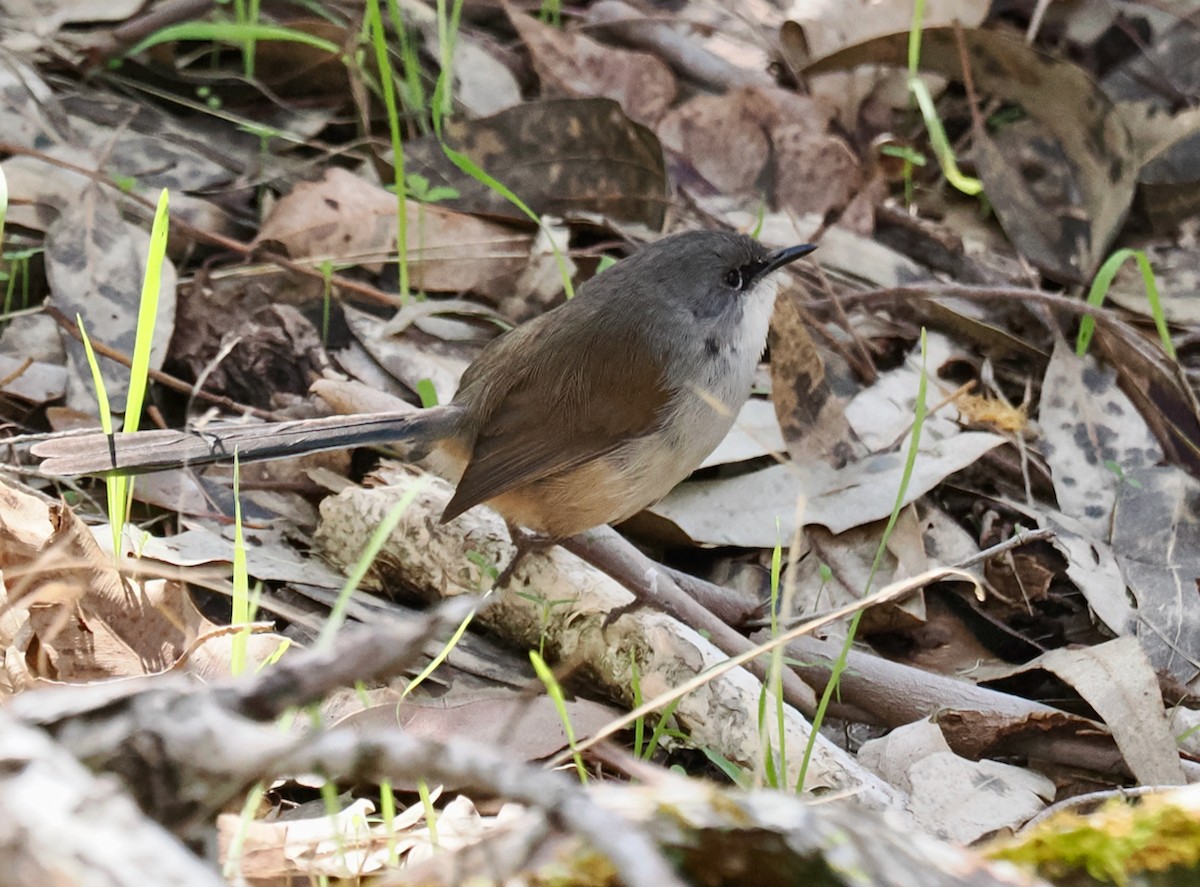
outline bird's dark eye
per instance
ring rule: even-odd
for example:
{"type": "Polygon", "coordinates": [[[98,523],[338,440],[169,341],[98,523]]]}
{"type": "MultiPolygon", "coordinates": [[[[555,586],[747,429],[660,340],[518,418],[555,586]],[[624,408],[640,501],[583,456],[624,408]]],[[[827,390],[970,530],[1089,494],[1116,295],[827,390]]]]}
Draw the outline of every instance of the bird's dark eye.
{"type": "Polygon", "coordinates": [[[744,283],[741,268],[730,269],[725,275],[724,281],[727,286],[733,289],[741,289],[744,283]]]}

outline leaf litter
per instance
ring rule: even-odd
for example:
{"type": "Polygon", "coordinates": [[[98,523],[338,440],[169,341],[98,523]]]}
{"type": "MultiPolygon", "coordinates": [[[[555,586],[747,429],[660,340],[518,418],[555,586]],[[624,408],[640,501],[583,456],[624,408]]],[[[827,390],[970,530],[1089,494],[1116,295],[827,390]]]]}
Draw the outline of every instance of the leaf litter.
{"type": "MultiPolygon", "coordinates": [[[[983,6],[927,9],[919,61],[964,170],[982,179],[985,203],[958,194],[946,183],[906,89],[909,5],[815,4],[790,21],[763,3],[735,12],[699,3],[662,15],[607,1],[558,26],[515,8],[464,17],[451,55],[444,54],[432,5],[400,4],[412,53],[395,46],[403,111],[407,297],[397,293],[397,198],[375,70],[350,67],[303,43],[259,41],[256,70],[229,44],[170,41],[106,71],[95,63],[129,45],[124,32],[90,32],[74,3],[13,19],[0,41],[0,97],[10,121],[0,151],[11,204],[4,239],[5,324],[0,335],[0,386],[11,436],[77,426],[95,412],[87,366],[70,328],[78,311],[97,342],[130,353],[149,217],[143,202],[165,185],[179,202],[153,365],[182,383],[160,388],[152,411],[169,426],[256,411],[280,418],[449,400],[462,371],[499,325],[535,316],[564,296],[551,240],[567,251],[576,284],[596,272],[599,260],[666,231],[719,226],[754,232],[771,245],[818,241],[814,264],[784,274],[767,362],[732,435],[692,478],[625,529],[655,557],[755,604],[769,597],[772,549],[781,545],[799,617],[813,617],[937,566],[968,568],[980,585],[937,581],[915,597],[866,610],[854,654],[909,669],[893,695],[926,679],[999,686],[1017,713],[997,720],[968,695],[950,711],[916,693],[901,723],[882,698],[898,673],[880,669],[872,691],[847,678],[833,715],[847,730],[837,743],[821,738],[805,786],[858,793],[862,804],[905,806],[915,828],[962,845],[1012,827],[1082,789],[1195,780],[1166,726],[1166,706],[1187,723],[1200,673],[1197,333],[1193,307],[1196,113],[1190,106],[1194,29],[1133,4],[1133,24],[1090,10],[1060,10],[1029,42],[983,6]],[[1088,356],[1073,349],[1086,284],[1112,250],[1147,248],[1179,360],[1164,356],[1133,268],[1118,275],[1088,356]],[[455,64],[443,139],[522,198],[542,225],[451,162],[429,124],[439,59],[455,64]],[[922,372],[928,387],[914,470],[898,499],[922,372]]],[[[54,505],[16,439],[0,497],[5,695],[180,670],[213,680],[230,672],[231,493],[228,468],[141,478],[120,573],[80,521],[102,521],[103,488],[80,480],[54,505]]],[[[709,641],[664,614],[624,610],[626,596],[575,562],[533,554],[511,589],[476,620],[490,646],[451,656],[417,692],[428,737],[480,730],[549,759],[572,745],[547,700],[524,701],[533,673],[512,648],[534,647],[562,667],[581,740],[629,706],[672,689],[722,657],[709,641]]],[[[250,576],[262,583],[258,605],[276,629],[250,635],[255,668],[315,643],[328,608],[393,493],[420,476],[364,453],[242,469],[241,487],[250,576]]],[[[422,492],[356,594],[356,619],[402,618],[399,604],[485,590],[510,556],[502,526],[435,527],[435,499],[422,492]]],[[[758,678],[739,668],[684,695],[656,759],[733,773],[794,786],[811,710],[804,694],[787,696],[782,758],[764,754],[758,678]]],[[[247,878],[354,874],[392,865],[385,828],[355,864],[320,812],[299,853],[292,837],[265,831],[247,878]]],[[[400,678],[328,707],[333,720],[387,727],[409,703],[400,678]]],[[[362,23],[339,12],[326,19],[280,19],[273,24],[348,46],[362,23]]],[[[269,817],[306,802],[303,787],[272,788],[269,817]]],[[[105,361],[110,397],[120,404],[124,369],[105,361]]],[[[829,659],[800,669],[820,689],[829,659]]],[[[105,18],[133,25],[140,13],[112,8],[105,18]]],[[[375,813],[345,803],[346,824],[375,813]]],[[[845,622],[816,630],[841,641],[845,622]]]]}

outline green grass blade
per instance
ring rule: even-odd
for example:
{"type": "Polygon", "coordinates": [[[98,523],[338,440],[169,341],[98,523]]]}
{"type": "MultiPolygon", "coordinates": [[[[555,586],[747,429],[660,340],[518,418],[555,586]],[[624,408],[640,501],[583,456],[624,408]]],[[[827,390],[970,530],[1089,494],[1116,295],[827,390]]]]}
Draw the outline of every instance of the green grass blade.
{"type": "Polygon", "coordinates": [[[431,675],[445,660],[465,633],[475,615],[475,609],[465,616],[447,641],[432,658],[425,668],[420,671],[405,687],[401,695],[401,699],[405,698],[431,675]]]}
{"type": "Polygon", "coordinates": [[[984,190],[980,180],[965,175],[958,168],[954,151],[942,125],[932,98],[925,83],[918,78],[910,78],[909,87],[916,99],[928,132],[935,155],[948,182],[961,192],[970,196],[979,195],[984,190]]]}
{"type": "Polygon", "coordinates": [[[409,295],[407,197],[403,147],[400,128],[400,120],[396,102],[394,76],[387,50],[386,41],[379,0],[367,0],[367,18],[380,79],[380,85],[388,119],[393,161],[393,177],[397,203],[399,288],[402,301],[406,301],[409,295]]]}
{"type": "Polygon", "coordinates": [[[586,784],[588,780],[587,773],[580,753],[576,751],[577,741],[570,719],[561,685],[542,657],[535,651],[531,650],[529,654],[531,662],[538,677],[545,687],[558,713],[563,726],[568,745],[572,750],[575,766],[581,783],[586,784]]]}
{"type": "Polygon", "coordinates": [[[9,199],[8,191],[7,180],[2,168],[0,168],[0,250],[3,250],[5,224],[9,199]]]}
{"type": "Polygon", "coordinates": [[[438,817],[427,782],[423,779],[417,779],[418,794],[423,808],[431,846],[436,850],[440,845],[437,826],[438,817]]]}
{"type": "Polygon", "coordinates": [[[674,699],[662,711],[656,723],[646,747],[644,759],[649,761],[653,756],[663,736],[667,733],[670,721],[673,716],[675,710],[683,699],[674,699]]]}
{"type": "Polygon", "coordinates": [[[299,43],[327,52],[332,55],[341,55],[341,47],[332,42],[298,30],[284,27],[249,23],[192,21],[170,26],[154,32],[128,50],[125,56],[133,56],[160,44],[179,41],[206,41],[226,43],[243,47],[261,41],[274,41],[299,43]]]}
{"type": "Polygon", "coordinates": [[[318,650],[328,649],[345,621],[350,598],[360,584],[384,544],[394,531],[404,513],[427,484],[427,479],[418,479],[375,529],[342,588],[318,639],[316,646],[318,650]]]}
{"type": "MultiPolygon", "coordinates": [[[[1097,308],[1103,305],[1115,277],[1122,265],[1131,257],[1135,260],[1139,268],[1151,314],[1165,352],[1173,360],[1177,360],[1177,353],[1172,341],[1162,306],[1155,275],[1146,252],[1123,247],[1108,257],[1098,270],[1089,289],[1087,304],[1097,308]]],[[[1088,314],[1081,319],[1077,337],[1076,354],[1081,357],[1086,353],[1095,330],[1095,319],[1088,314]]]]}
{"type": "Polygon", "coordinates": [[[231,836],[222,867],[222,876],[232,883],[241,880],[239,876],[244,858],[245,846],[250,828],[255,819],[255,813],[261,804],[266,793],[266,785],[259,781],[248,791],[239,815],[236,828],[231,836]]]}
{"type": "Polygon", "coordinates": [[[169,203],[167,190],[163,189],[160,194],[151,232],[139,308],[135,341],[131,363],[129,388],[126,402],[124,430],[132,432],[138,429],[148,383],[151,352],[161,289],[162,267],[165,256],[169,227],[169,203]]]}
{"type": "Polygon", "coordinates": [[[422,132],[428,132],[428,125],[425,121],[426,115],[426,97],[420,75],[421,70],[415,42],[405,24],[398,0],[387,0],[388,14],[399,43],[400,56],[404,66],[404,81],[406,89],[405,104],[408,109],[417,120],[422,132]]]}
{"type": "MultiPolygon", "coordinates": [[[[96,396],[101,428],[106,435],[111,435],[114,429],[110,402],[98,361],[81,315],[77,314],[76,318],[88,365],[91,373],[96,396]]],[[[121,546],[120,542],[126,514],[125,477],[110,475],[105,477],[107,510],[112,536],[114,560],[119,562],[121,554],[121,546]]]]}
{"type": "Polygon", "coordinates": [[[953,148],[946,134],[932,98],[926,85],[919,75],[921,47],[921,39],[925,9],[925,0],[915,0],[908,42],[908,85],[910,92],[916,100],[930,138],[931,144],[946,179],[953,187],[970,196],[976,196],[983,191],[982,183],[977,179],[966,176],[959,170],[953,148]]]}

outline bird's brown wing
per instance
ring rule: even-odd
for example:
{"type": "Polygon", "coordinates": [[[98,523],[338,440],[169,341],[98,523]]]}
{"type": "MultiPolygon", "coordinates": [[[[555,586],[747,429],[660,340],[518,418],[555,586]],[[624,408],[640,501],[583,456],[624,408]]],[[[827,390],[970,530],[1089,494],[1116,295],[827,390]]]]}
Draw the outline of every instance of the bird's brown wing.
{"type": "MultiPolygon", "coordinates": [[[[488,385],[508,385],[506,390],[496,389],[483,399],[489,404],[478,430],[467,466],[442,519],[447,521],[475,505],[534,482],[561,474],[609,454],[626,442],[655,430],[671,395],[657,369],[661,358],[651,353],[644,338],[632,322],[615,329],[610,326],[603,344],[598,338],[538,342],[537,359],[514,361],[513,352],[521,353],[521,343],[499,341],[473,365],[464,380],[464,397],[479,396],[488,385]],[[508,371],[496,373],[502,364],[508,371]]],[[[528,336],[556,338],[556,327],[535,322],[515,331],[528,336]]]]}

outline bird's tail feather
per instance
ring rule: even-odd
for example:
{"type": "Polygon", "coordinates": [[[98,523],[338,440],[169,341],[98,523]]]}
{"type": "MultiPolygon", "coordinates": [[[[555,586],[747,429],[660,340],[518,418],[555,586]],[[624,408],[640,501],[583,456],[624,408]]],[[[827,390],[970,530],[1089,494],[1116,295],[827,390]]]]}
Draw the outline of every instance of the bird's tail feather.
{"type": "Polygon", "coordinates": [[[268,460],[334,449],[385,444],[396,444],[404,456],[415,460],[426,454],[437,442],[454,434],[457,409],[451,405],[412,412],[382,412],[246,425],[218,424],[195,430],[156,430],[108,435],[101,432],[56,437],[35,444],[31,452],[44,460],[39,469],[46,476],[148,472],[218,462],[232,462],[236,451],[240,461],[268,460]]]}

